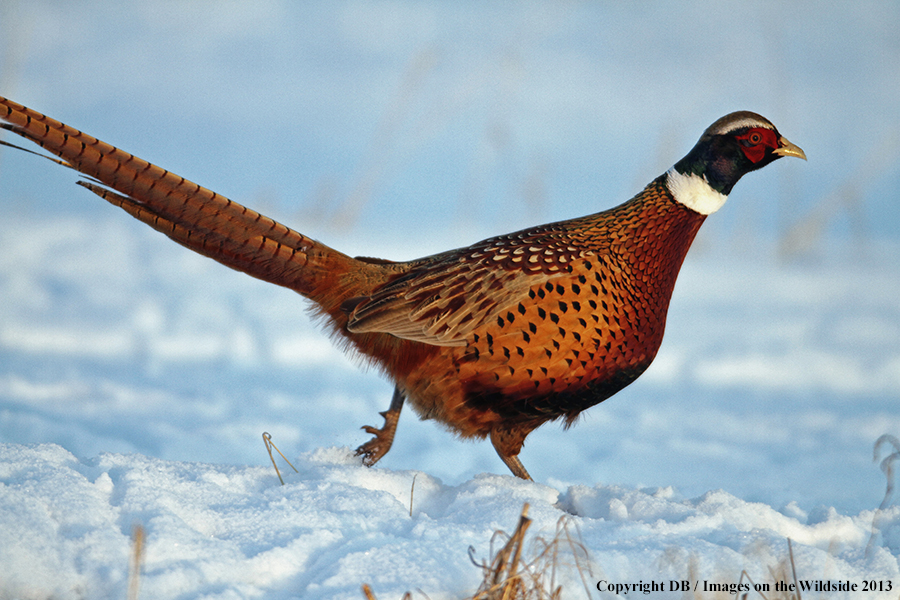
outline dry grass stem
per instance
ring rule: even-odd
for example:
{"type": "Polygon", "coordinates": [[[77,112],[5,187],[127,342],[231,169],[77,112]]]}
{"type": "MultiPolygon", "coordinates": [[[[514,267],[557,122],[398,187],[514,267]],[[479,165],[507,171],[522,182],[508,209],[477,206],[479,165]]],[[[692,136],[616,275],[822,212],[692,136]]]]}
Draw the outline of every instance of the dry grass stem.
{"type": "MultiPolygon", "coordinates": [[[[727,591],[723,590],[705,593],[699,590],[690,593],[690,597],[696,600],[727,599],[750,600],[757,598],[764,600],[802,600],[801,589],[797,576],[792,544],[792,540],[787,539],[788,555],[780,560],[777,565],[768,567],[769,581],[756,582],[746,570],[742,570],[737,582],[740,592],[727,591]],[[787,589],[778,589],[775,582],[789,582],[793,582],[793,590],[787,589]],[[741,587],[746,584],[749,588],[741,587]]],[[[692,581],[702,579],[697,570],[694,560],[692,559],[688,572],[688,579],[692,581]]]]}
{"type": "MultiPolygon", "coordinates": [[[[558,521],[555,536],[549,541],[539,536],[533,540],[530,550],[524,545],[526,533],[532,521],[527,517],[529,506],[525,503],[516,529],[499,551],[492,554],[491,564],[476,562],[472,556],[474,549],[470,548],[470,559],[483,570],[484,580],[471,600],[554,600],[561,597],[562,585],[558,582],[561,567],[568,566],[576,569],[584,585],[586,596],[590,598],[590,572],[587,552],[580,540],[580,535],[573,535],[570,529],[570,520],[565,516],[558,521]],[[571,553],[574,564],[567,563],[565,559],[571,553]]],[[[496,531],[491,546],[497,538],[507,536],[503,531],[496,531]]]]}
{"type": "Polygon", "coordinates": [[[866,551],[866,557],[870,556],[881,528],[881,522],[884,512],[890,505],[894,490],[894,464],[900,457],[900,441],[894,435],[884,434],[875,441],[873,452],[873,460],[879,463],[882,446],[893,446],[893,451],[880,461],[880,467],[886,478],[886,492],[881,504],[873,516],[872,529],[866,551]]]}
{"type": "Polygon", "coordinates": [[[273,448],[294,471],[298,473],[298,471],[286,457],[281,452],[274,443],[271,436],[268,432],[263,432],[262,436],[266,449],[281,484],[283,487],[284,482],[273,456],[272,451],[273,448]]]}
{"type": "Polygon", "coordinates": [[[362,584],[362,591],[366,599],[367,600],[378,600],[372,591],[371,587],[367,584],[362,584]]]}
{"type": "Polygon", "coordinates": [[[133,526],[132,543],[132,553],[129,571],[128,600],[138,600],[141,571],[143,563],[145,534],[144,528],[139,523],[133,526]]]}
{"type": "MultiPolygon", "coordinates": [[[[565,567],[576,569],[581,579],[587,598],[591,598],[591,576],[588,554],[577,531],[573,533],[570,519],[566,516],[559,519],[554,537],[548,541],[541,537],[534,538],[529,546],[524,545],[526,534],[532,521],[527,517],[529,505],[525,503],[516,528],[511,536],[498,529],[491,538],[491,560],[478,563],[473,556],[475,548],[469,547],[469,559],[483,571],[483,581],[476,593],[466,600],[559,600],[563,587],[558,581],[561,569],[565,567]],[[494,544],[499,539],[508,537],[500,550],[494,553],[494,544]]],[[[362,590],[366,600],[377,600],[369,585],[363,584],[362,590]]],[[[409,600],[413,597],[407,591],[403,600],[409,600]]]]}

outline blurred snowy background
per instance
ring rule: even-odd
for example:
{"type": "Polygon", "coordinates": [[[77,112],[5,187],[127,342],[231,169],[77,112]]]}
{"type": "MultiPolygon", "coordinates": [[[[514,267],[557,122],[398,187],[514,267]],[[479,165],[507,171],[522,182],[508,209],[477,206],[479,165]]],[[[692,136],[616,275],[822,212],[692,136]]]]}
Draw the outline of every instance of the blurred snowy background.
{"type": "MultiPolygon", "coordinates": [[[[851,512],[879,506],[885,481],[872,459],[872,445],[881,433],[900,434],[900,215],[897,210],[900,181],[900,4],[894,1],[823,4],[815,2],[480,3],[476,2],[59,2],[0,2],[0,93],[230,197],[348,253],[399,259],[413,258],[542,222],[595,212],[625,201],[687,152],[707,125],[727,112],[744,108],[764,114],[809,155],[809,162],[782,161],[740,182],[725,207],[706,222],[676,287],[665,341],[656,362],[641,380],[591,411],[568,433],[551,423],[530,436],[521,457],[537,481],[553,485],[611,483],[629,486],[672,486],[689,498],[717,488],[777,507],[793,502],[806,512],[822,504],[851,512]]],[[[267,463],[259,434],[268,430],[288,456],[328,446],[356,446],[368,438],[358,427],[379,424],[392,387],[336,351],[308,318],[301,298],[193,255],[75,185],[76,175],[33,156],[0,147],[0,442],[55,442],[79,456],[128,451],[166,459],[257,465],[267,463]]],[[[420,470],[455,485],[483,472],[507,473],[488,443],[464,443],[406,411],[394,447],[379,467],[420,470]]]]}

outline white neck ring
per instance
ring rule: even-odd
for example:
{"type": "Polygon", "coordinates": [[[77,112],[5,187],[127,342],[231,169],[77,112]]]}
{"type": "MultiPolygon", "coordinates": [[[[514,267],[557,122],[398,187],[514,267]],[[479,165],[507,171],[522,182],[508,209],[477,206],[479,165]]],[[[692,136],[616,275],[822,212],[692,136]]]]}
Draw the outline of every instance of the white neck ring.
{"type": "Polygon", "coordinates": [[[673,168],[667,172],[667,185],[675,200],[689,208],[703,215],[709,215],[721,208],[727,200],[727,196],[713,189],[704,177],[695,174],[685,175],[678,172],[673,168]]]}

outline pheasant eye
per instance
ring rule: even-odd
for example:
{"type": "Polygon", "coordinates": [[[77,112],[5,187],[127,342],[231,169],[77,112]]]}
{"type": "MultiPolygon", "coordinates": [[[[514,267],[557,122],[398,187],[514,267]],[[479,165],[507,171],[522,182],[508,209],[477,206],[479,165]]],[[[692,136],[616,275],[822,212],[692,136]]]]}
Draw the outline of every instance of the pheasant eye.
{"type": "Polygon", "coordinates": [[[751,132],[748,138],[751,143],[755,145],[761,143],[762,141],[762,137],[760,133],[758,132],[751,132]]]}

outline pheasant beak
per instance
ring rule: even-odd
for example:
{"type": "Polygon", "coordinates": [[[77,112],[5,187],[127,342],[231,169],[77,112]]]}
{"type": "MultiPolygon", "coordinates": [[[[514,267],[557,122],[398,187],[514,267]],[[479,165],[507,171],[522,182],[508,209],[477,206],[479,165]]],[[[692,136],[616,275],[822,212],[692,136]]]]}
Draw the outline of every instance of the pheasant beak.
{"type": "Polygon", "coordinates": [[[801,158],[806,161],[807,158],[804,152],[801,148],[790,142],[785,137],[780,137],[778,141],[779,147],[771,151],[776,155],[785,157],[790,156],[801,158]]]}

